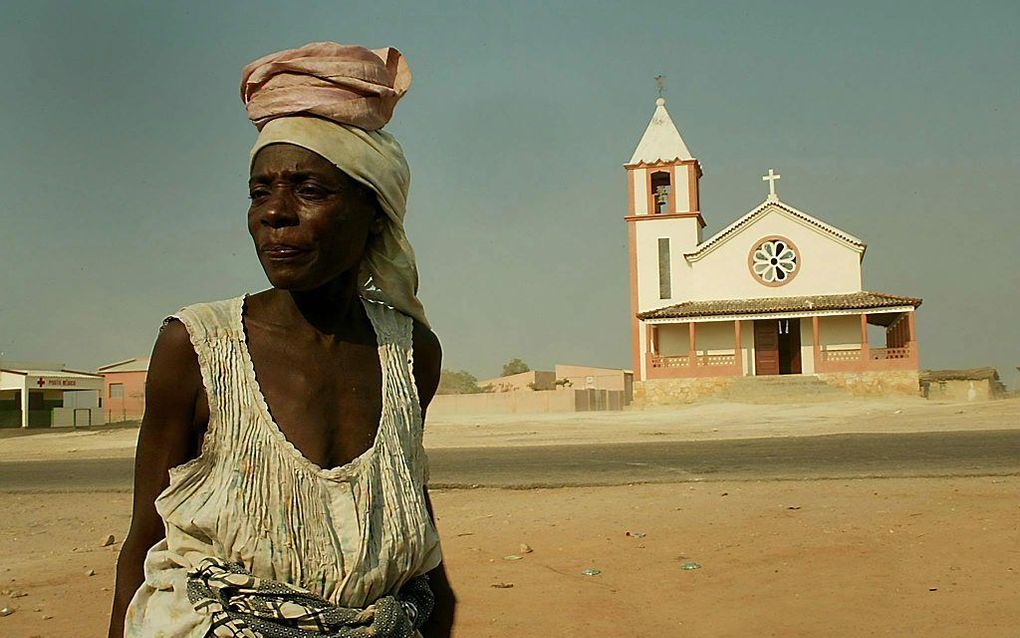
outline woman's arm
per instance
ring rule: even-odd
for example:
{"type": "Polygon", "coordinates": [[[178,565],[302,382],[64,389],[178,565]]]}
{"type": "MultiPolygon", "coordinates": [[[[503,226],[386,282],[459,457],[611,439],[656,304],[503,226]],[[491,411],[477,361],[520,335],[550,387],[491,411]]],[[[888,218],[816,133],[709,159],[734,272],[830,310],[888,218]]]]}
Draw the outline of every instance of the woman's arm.
{"type": "MultiPolygon", "coordinates": [[[[442,352],[439,340],[431,330],[415,322],[414,329],[414,374],[424,419],[427,408],[438,388],[442,361],[442,352]]],[[[435,597],[435,606],[432,614],[421,631],[425,638],[448,638],[451,634],[455,613],[456,599],[446,574],[444,563],[440,564],[429,572],[429,583],[435,597]]],[[[424,492],[427,508],[434,525],[435,519],[431,502],[426,485],[424,492]]]]}
{"type": "Polygon", "coordinates": [[[145,388],[145,410],[141,424],[135,459],[135,476],[132,521],[117,561],[116,584],[108,636],[112,638],[123,638],[125,613],[130,600],[143,581],[143,560],[148,549],[165,536],[165,528],[153,502],[169,483],[168,469],[197,456],[200,439],[208,420],[208,409],[202,385],[198,361],[185,327],[178,321],[172,321],[160,330],[150,361],[145,388]]]}

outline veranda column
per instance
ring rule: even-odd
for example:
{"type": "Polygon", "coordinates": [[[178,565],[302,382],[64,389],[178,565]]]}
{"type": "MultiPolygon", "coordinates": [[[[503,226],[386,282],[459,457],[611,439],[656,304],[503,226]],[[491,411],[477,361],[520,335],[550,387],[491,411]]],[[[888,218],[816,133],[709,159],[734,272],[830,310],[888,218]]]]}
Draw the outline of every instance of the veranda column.
{"type": "Polygon", "coordinates": [[[817,373],[822,371],[821,357],[820,336],[820,322],[819,317],[816,315],[812,317],[812,329],[813,341],[812,345],[813,349],[814,371],[817,373]]]}
{"type": "Polygon", "coordinates": [[[910,356],[916,365],[919,359],[919,353],[916,339],[915,324],[915,314],[914,310],[907,313],[907,344],[910,349],[910,356]]]}
{"type": "Polygon", "coordinates": [[[737,376],[744,376],[744,363],[742,351],[741,336],[741,329],[740,320],[738,319],[734,321],[735,331],[735,361],[737,376]]]}
{"type": "Polygon", "coordinates": [[[867,313],[862,313],[860,317],[861,325],[861,347],[862,361],[864,365],[868,365],[870,361],[870,347],[868,343],[867,324],[867,313]]]}
{"type": "Polygon", "coordinates": [[[696,335],[695,330],[695,322],[691,321],[689,324],[689,366],[693,367],[697,365],[696,335]]]}
{"type": "Polygon", "coordinates": [[[648,371],[651,370],[654,358],[653,347],[653,333],[656,327],[646,324],[646,327],[644,357],[648,371]]]}

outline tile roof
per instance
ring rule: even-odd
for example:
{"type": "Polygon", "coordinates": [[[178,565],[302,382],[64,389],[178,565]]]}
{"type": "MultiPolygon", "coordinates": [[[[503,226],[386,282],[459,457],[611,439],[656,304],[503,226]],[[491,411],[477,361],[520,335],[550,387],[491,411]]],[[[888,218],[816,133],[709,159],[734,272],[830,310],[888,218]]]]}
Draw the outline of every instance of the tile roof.
{"type": "Polygon", "coordinates": [[[922,299],[864,291],[862,292],[832,295],[798,296],[697,301],[691,301],[637,314],[638,318],[643,320],[652,319],[689,318],[719,315],[747,315],[786,312],[804,312],[832,310],[868,309],[909,306],[916,307],[922,304],[922,299]]]}

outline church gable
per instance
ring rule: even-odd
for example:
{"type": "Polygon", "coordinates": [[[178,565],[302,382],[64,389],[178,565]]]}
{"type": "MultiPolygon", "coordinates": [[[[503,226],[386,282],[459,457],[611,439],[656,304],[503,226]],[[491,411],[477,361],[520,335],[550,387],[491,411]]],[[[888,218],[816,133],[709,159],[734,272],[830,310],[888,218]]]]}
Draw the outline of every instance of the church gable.
{"type": "Polygon", "coordinates": [[[861,240],[777,200],[765,202],[684,256],[691,269],[689,299],[760,298],[782,296],[842,294],[861,291],[861,260],[866,246],[861,240]]]}
{"type": "Polygon", "coordinates": [[[744,231],[749,227],[759,224],[771,215],[783,215],[793,220],[803,223],[806,227],[856,250],[863,255],[867,245],[858,238],[824,222],[817,218],[780,201],[769,199],[750,211],[715,235],[701,243],[695,250],[683,256],[690,262],[697,261],[725,242],[744,231]]]}

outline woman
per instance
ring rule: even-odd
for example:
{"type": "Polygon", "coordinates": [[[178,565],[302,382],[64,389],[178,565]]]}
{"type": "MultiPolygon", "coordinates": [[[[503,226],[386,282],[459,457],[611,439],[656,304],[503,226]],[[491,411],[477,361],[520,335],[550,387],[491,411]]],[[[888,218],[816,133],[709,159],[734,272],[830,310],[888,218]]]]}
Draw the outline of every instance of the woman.
{"type": "Polygon", "coordinates": [[[428,468],[421,442],[423,414],[438,384],[442,351],[416,297],[418,271],[402,225],[410,174],[398,143],[381,129],[410,83],[410,74],[399,51],[316,43],[263,57],[244,68],[241,89],[249,116],[261,133],[251,153],[248,228],[272,289],[235,299],[189,306],[165,321],[154,347],[146,389],[146,409],[138,441],[133,518],[120,557],[109,637],[320,636],[449,636],[455,601],[446,577],[425,483],[428,468]]]}

